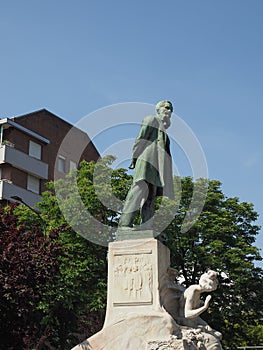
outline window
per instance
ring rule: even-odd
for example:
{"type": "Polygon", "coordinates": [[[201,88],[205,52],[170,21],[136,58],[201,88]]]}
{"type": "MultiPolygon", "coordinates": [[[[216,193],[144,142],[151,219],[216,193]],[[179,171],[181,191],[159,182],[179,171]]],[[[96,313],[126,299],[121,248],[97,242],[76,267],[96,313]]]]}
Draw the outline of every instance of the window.
{"type": "Polygon", "coordinates": [[[70,160],[70,170],[69,168],[70,171],[77,168],[77,163],[73,161],[70,160]]]}
{"type": "Polygon", "coordinates": [[[40,185],[40,181],[39,178],[37,178],[31,175],[28,175],[27,182],[27,188],[28,190],[33,192],[39,194],[40,185]]]}
{"type": "Polygon", "coordinates": [[[61,156],[58,156],[58,170],[63,173],[67,172],[66,171],[66,161],[65,157],[61,156]]]}
{"type": "Polygon", "coordinates": [[[30,140],[29,143],[29,155],[32,157],[39,159],[41,159],[42,147],[40,144],[36,143],[35,142],[30,140]]]}

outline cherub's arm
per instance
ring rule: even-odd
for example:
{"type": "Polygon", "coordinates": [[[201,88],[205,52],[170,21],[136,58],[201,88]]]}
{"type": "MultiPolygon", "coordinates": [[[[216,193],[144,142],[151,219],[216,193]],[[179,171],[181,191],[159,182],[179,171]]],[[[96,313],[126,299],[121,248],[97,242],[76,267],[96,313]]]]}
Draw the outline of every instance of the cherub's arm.
{"type": "Polygon", "coordinates": [[[192,295],[186,294],[185,307],[185,311],[184,309],[185,314],[185,318],[190,319],[196,318],[197,317],[207,309],[209,305],[209,301],[211,300],[211,295],[208,295],[205,300],[204,305],[200,307],[195,309],[194,306],[194,296],[193,291],[192,295]]]}

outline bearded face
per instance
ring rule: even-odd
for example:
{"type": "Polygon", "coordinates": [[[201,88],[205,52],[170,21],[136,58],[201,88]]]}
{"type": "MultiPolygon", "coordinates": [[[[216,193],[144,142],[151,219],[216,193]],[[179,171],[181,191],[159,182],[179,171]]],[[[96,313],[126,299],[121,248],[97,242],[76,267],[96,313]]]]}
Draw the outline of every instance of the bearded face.
{"type": "Polygon", "coordinates": [[[163,101],[159,106],[157,110],[157,113],[161,119],[165,128],[166,129],[170,127],[171,123],[171,117],[173,108],[170,102],[163,101]]]}

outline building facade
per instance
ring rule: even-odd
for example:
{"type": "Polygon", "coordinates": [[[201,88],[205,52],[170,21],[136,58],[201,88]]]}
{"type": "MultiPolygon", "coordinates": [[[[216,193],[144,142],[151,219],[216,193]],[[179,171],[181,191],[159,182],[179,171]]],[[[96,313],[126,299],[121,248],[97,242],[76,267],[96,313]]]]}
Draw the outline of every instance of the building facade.
{"type": "Polygon", "coordinates": [[[14,201],[13,196],[21,197],[29,206],[33,206],[41,200],[41,194],[45,189],[46,182],[63,177],[72,169],[77,168],[81,160],[92,161],[97,161],[100,155],[96,148],[89,138],[87,134],[54,114],[45,109],[27,114],[12,118],[6,118],[0,119],[0,201],[5,202],[14,201]]]}

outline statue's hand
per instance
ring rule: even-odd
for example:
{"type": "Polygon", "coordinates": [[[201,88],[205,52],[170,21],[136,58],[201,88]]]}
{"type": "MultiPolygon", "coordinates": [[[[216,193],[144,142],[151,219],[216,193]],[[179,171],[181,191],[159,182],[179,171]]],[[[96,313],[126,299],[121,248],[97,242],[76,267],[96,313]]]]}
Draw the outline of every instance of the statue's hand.
{"type": "Polygon", "coordinates": [[[209,307],[209,303],[212,297],[210,296],[212,295],[208,295],[205,300],[204,305],[206,309],[209,307]]]}
{"type": "Polygon", "coordinates": [[[128,168],[130,169],[134,169],[136,164],[136,159],[132,159],[132,161],[128,168]]]}

